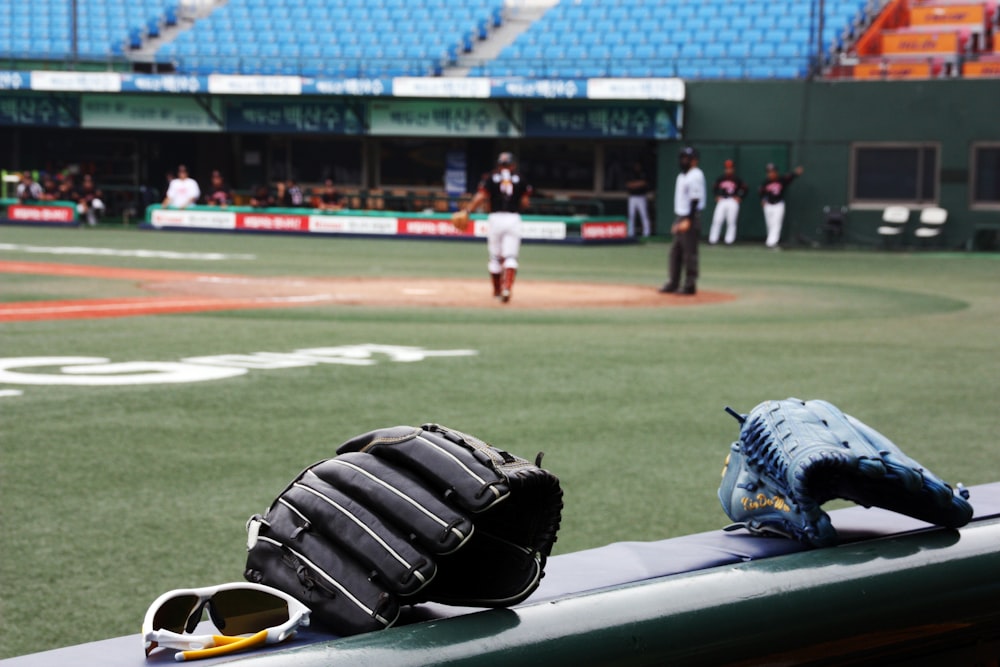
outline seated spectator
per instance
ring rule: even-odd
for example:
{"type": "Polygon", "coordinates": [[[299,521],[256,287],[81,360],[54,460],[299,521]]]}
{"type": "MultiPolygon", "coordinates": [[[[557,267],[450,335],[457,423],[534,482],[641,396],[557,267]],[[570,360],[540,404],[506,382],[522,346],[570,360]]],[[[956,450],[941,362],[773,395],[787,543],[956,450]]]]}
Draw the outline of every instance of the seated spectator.
{"type": "Polygon", "coordinates": [[[250,206],[257,208],[275,207],[275,198],[272,194],[268,185],[264,184],[256,187],[253,194],[250,199],[250,206]]]}
{"type": "Polygon", "coordinates": [[[233,199],[232,194],[219,171],[216,170],[212,172],[210,189],[205,198],[205,204],[211,206],[227,207],[233,203],[233,199]]]}
{"type": "Polygon", "coordinates": [[[45,201],[54,201],[59,199],[59,187],[55,179],[51,175],[46,175],[42,180],[42,189],[43,193],[41,199],[45,201]]]}
{"type": "Polygon", "coordinates": [[[57,188],[58,192],[57,199],[63,201],[70,201],[75,202],[79,200],[79,195],[75,186],[75,183],[72,175],[66,174],[60,181],[57,188]]]}
{"type": "Polygon", "coordinates": [[[274,196],[274,206],[291,207],[291,197],[288,191],[286,182],[282,181],[278,181],[276,184],[276,192],[274,196]]]}
{"type": "Polygon", "coordinates": [[[21,176],[21,181],[18,185],[16,191],[16,197],[20,203],[35,203],[41,200],[43,195],[42,187],[36,182],[30,172],[24,171],[21,176]]]}
{"type": "Polygon", "coordinates": [[[345,207],[346,198],[335,187],[332,179],[326,179],[323,188],[318,191],[318,208],[325,211],[338,211],[345,207]]]}
{"type": "Polygon", "coordinates": [[[173,208],[185,208],[194,204],[198,201],[201,196],[200,188],[195,180],[189,177],[187,169],[185,165],[179,165],[176,178],[172,179],[169,184],[165,199],[163,201],[163,206],[173,208]]]}
{"type": "Polygon", "coordinates": [[[78,192],[77,206],[77,210],[84,218],[89,226],[95,226],[98,218],[105,210],[105,205],[102,200],[102,195],[101,191],[97,189],[90,174],[85,174],[80,188],[78,192]]]}
{"type": "Polygon", "coordinates": [[[287,184],[287,196],[288,204],[282,204],[294,207],[302,207],[306,205],[304,194],[301,189],[297,184],[295,180],[290,179],[287,184]]]}

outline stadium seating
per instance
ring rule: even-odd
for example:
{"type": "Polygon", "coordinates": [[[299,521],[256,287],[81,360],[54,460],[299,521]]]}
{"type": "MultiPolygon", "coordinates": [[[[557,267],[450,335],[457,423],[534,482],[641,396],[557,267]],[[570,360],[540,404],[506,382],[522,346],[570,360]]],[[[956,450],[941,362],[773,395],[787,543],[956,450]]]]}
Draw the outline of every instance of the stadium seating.
{"type": "MultiPolygon", "coordinates": [[[[76,3],[76,18],[77,56],[83,60],[101,60],[123,54],[128,45],[140,45],[147,36],[158,33],[163,26],[175,24],[177,20],[177,0],[101,0],[76,3]]],[[[0,2],[0,57],[25,60],[66,60],[72,56],[73,19],[71,4],[65,0],[33,0],[24,3],[0,2]]]]}
{"type": "MultiPolygon", "coordinates": [[[[720,0],[635,0],[627,3],[596,0],[562,0],[494,59],[472,69],[473,76],[527,76],[540,71],[548,77],[575,77],[584,69],[592,76],[677,76],[688,78],[794,78],[806,75],[816,50],[817,3],[788,0],[777,2],[747,0],[737,3],[720,0]],[[522,45],[542,43],[550,35],[558,36],[557,46],[585,36],[590,45],[585,54],[555,49],[539,54],[522,49],[522,45]],[[611,46],[610,54],[596,49],[601,44],[611,46]]],[[[827,51],[868,3],[859,0],[828,0],[825,5],[823,45],[827,51]]]]}
{"type": "Polygon", "coordinates": [[[1000,59],[990,49],[991,40],[995,51],[998,43],[998,11],[994,0],[911,0],[905,3],[898,0],[891,0],[846,52],[844,61],[831,67],[828,76],[861,79],[919,79],[961,76],[970,77],[1000,77],[1000,59]]]}
{"type": "MultiPolygon", "coordinates": [[[[202,74],[214,71],[208,44],[229,44],[234,46],[225,56],[239,60],[235,69],[242,73],[380,77],[386,76],[438,74],[462,52],[470,50],[475,41],[483,38],[502,21],[502,0],[485,3],[475,0],[461,0],[444,5],[443,0],[340,0],[301,6],[278,0],[230,0],[158,51],[157,60],[174,62],[178,71],[202,74]]],[[[233,62],[226,62],[227,69],[232,69],[233,62]]]]}
{"type": "MultiPolygon", "coordinates": [[[[156,51],[156,61],[173,64],[180,73],[226,73],[355,76],[437,75],[467,54],[471,76],[586,77],[617,76],[685,76],[691,78],[792,78],[806,75],[818,49],[816,7],[825,6],[823,45],[824,52],[848,29],[867,3],[863,0],[827,0],[823,4],[798,0],[703,0],[560,0],[495,57],[477,61],[473,47],[503,23],[504,0],[327,0],[306,4],[280,0],[227,0],[156,51]]],[[[179,0],[92,0],[77,3],[77,47],[81,58],[104,59],[147,45],[168,25],[176,24],[179,0]]],[[[70,54],[71,24],[67,0],[34,0],[28,5],[0,2],[0,57],[62,60],[70,54]]]]}

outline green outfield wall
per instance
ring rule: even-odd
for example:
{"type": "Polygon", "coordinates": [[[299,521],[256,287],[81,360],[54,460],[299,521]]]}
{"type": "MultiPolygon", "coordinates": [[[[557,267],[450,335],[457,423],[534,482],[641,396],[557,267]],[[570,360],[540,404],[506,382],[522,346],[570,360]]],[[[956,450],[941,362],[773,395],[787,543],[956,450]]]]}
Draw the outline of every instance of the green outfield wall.
{"type": "MultiPolygon", "coordinates": [[[[814,238],[825,206],[850,206],[847,239],[860,244],[879,244],[877,232],[884,203],[851,201],[852,156],[857,145],[886,144],[928,144],[936,148],[939,159],[932,176],[937,184],[937,202],[950,212],[941,246],[966,247],[980,229],[1000,225],[1000,202],[973,203],[972,178],[1000,178],[997,174],[977,173],[973,161],[974,149],[1000,141],[1000,81],[953,80],[862,82],[845,81],[745,82],[689,82],[684,117],[685,141],[701,149],[702,165],[710,186],[727,156],[736,159],[742,176],[755,191],[763,179],[763,165],[772,160],[783,170],[801,163],[807,172],[790,190],[784,240],[793,243],[797,237],[814,238]]],[[[755,198],[741,213],[740,238],[764,238],[764,222],[755,198]]],[[[675,150],[661,151],[659,167],[675,172],[675,150]]],[[[661,178],[659,200],[672,196],[672,181],[661,178]]],[[[660,228],[669,211],[660,206],[660,228]]]]}

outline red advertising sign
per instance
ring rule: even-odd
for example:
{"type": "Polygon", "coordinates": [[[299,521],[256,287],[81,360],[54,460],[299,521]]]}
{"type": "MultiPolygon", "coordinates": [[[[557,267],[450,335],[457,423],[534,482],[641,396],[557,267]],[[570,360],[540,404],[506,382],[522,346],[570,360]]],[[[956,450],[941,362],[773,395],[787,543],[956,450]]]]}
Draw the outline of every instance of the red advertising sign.
{"type": "Polygon", "coordinates": [[[581,228],[581,237],[584,239],[594,240],[601,239],[622,239],[627,237],[627,226],[625,221],[614,221],[610,222],[592,222],[582,223],[581,228]]]}
{"type": "Polygon", "coordinates": [[[11,220],[53,223],[62,223],[71,224],[75,222],[75,213],[73,207],[61,206],[38,206],[12,205],[8,207],[6,217],[11,220]]]}
{"type": "Polygon", "coordinates": [[[472,235],[474,226],[470,225],[468,229],[463,232],[456,229],[448,219],[433,219],[423,218],[419,219],[405,218],[400,218],[398,221],[398,234],[432,236],[443,236],[472,235]]]}
{"type": "Polygon", "coordinates": [[[275,214],[264,212],[260,213],[237,213],[236,228],[240,229],[260,231],[305,232],[310,231],[309,222],[309,217],[305,215],[285,214],[275,214]]]}

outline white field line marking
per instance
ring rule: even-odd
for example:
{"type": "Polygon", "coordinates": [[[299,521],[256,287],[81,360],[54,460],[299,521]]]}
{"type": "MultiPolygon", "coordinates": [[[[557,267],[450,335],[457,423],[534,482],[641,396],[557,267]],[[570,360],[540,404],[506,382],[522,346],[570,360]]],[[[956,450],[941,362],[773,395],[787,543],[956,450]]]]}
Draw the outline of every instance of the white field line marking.
{"type": "Polygon", "coordinates": [[[106,248],[76,247],[54,247],[0,243],[0,251],[61,255],[89,255],[152,258],[164,259],[213,261],[228,260],[254,260],[257,256],[250,254],[231,254],[212,252],[183,252],[141,249],[129,250],[106,248]]]}

